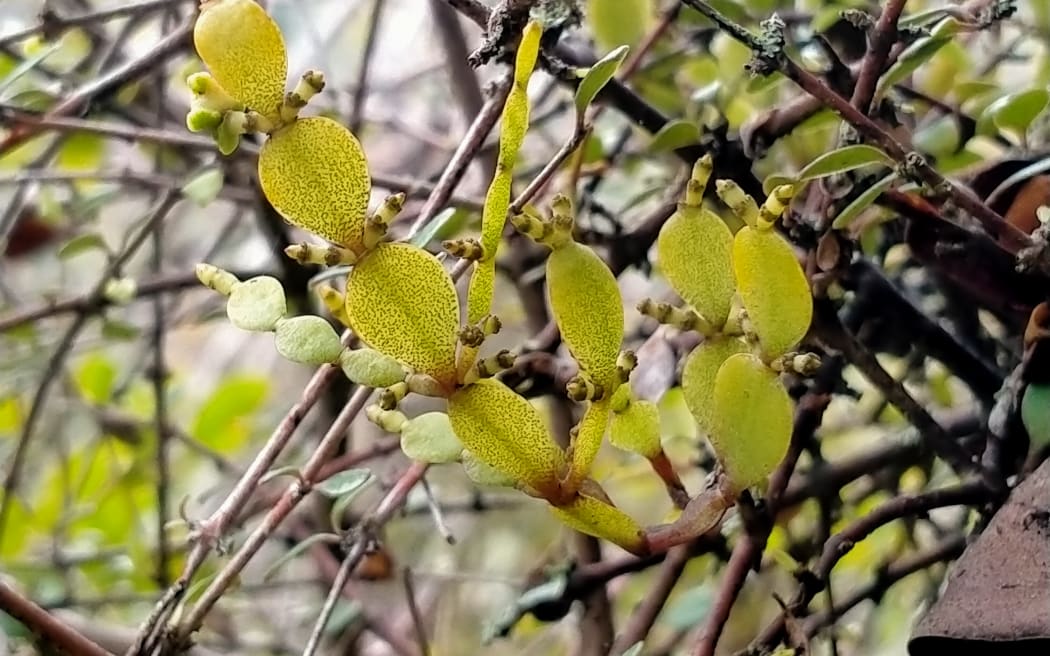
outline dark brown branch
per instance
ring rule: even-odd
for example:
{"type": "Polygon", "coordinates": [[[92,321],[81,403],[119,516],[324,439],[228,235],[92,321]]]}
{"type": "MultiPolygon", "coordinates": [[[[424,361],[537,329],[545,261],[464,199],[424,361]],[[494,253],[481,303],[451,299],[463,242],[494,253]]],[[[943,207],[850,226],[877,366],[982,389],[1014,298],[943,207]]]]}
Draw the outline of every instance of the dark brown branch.
{"type": "Polygon", "coordinates": [[[23,624],[45,645],[72,656],[112,656],[112,654],[53,616],[35,603],[19,594],[4,583],[0,582],[0,609],[23,624]]]}

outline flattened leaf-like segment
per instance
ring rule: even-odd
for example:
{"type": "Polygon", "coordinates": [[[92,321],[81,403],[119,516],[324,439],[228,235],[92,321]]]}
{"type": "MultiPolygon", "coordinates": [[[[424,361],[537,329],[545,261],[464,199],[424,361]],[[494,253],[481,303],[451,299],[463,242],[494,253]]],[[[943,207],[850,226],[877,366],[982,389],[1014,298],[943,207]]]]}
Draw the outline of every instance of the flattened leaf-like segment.
{"type": "Polygon", "coordinates": [[[312,117],[298,120],[273,134],[261,148],[258,166],[260,184],[268,200],[285,219],[330,241],[360,253],[363,231],[369,199],[371,183],[365,157],[357,138],[339,123],[324,117],[312,117]]]}
{"type": "Polygon", "coordinates": [[[655,404],[644,400],[632,399],[629,406],[623,412],[613,413],[610,428],[610,442],[619,449],[636,453],[648,458],[654,458],[661,453],[659,410],[655,404]]]}
{"type": "Polygon", "coordinates": [[[513,478],[546,498],[558,498],[560,494],[559,476],[564,466],[564,454],[551,437],[538,411],[525,399],[496,379],[482,379],[455,392],[449,399],[448,414],[454,431],[468,451],[481,462],[513,478]]]}
{"type": "Polygon", "coordinates": [[[426,373],[449,386],[454,378],[457,331],[459,327],[459,303],[451,277],[435,257],[422,249],[405,243],[382,243],[368,254],[353,268],[348,278],[345,298],[347,314],[352,328],[369,346],[407,365],[418,372],[426,373]]]}
{"type": "Polygon", "coordinates": [[[732,264],[733,252],[733,236],[727,225],[714,213],[705,209],[681,204],[662,228],[657,241],[659,265],[663,274],[681,297],[716,328],[723,326],[730,311],[735,287],[732,264]]]}
{"type": "Polygon", "coordinates": [[[433,464],[448,463],[458,461],[463,448],[453,430],[447,414],[439,412],[428,412],[408,420],[402,427],[400,441],[403,452],[412,459],[433,464]]]}
{"type": "Polygon", "coordinates": [[[758,230],[746,227],[736,233],[733,249],[733,264],[740,295],[752,327],[759,339],[764,355],[768,358],[774,358],[788,352],[804,337],[810,326],[813,310],[813,302],[808,282],[797,259],[790,246],[781,236],[772,230],[758,230]]]}
{"type": "Polygon", "coordinates": [[[742,353],[730,356],[718,371],[714,387],[713,404],[715,426],[709,438],[735,492],[763,483],[783,459],[789,446],[792,431],[793,405],[777,374],[752,354],[742,353]]]}
{"type": "Polygon", "coordinates": [[[606,265],[590,248],[575,242],[569,242],[553,251],[548,258],[546,270],[549,296],[554,316],[564,339],[573,355],[596,383],[601,384],[609,394],[617,382],[616,363],[624,333],[624,322],[622,301],[615,277],[606,265]]]}
{"type": "Polygon", "coordinates": [[[709,436],[712,430],[714,414],[713,399],[716,376],[723,363],[732,355],[747,352],[748,348],[745,342],[739,338],[717,336],[706,340],[697,346],[686,359],[682,372],[682,386],[684,398],[687,406],[703,432],[709,436]]]}
{"type": "Polygon", "coordinates": [[[551,506],[551,510],[559,520],[568,526],[582,533],[609,541],[636,555],[644,555],[649,551],[642,527],[623,511],[600,500],[580,494],[569,504],[562,506],[551,506]]]}
{"type": "Polygon", "coordinates": [[[283,100],[287,76],[287,55],[283,37],[277,25],[261,6],[250,0],[214,0],[203,3],[194,30],[194,45],[199,55],[215,79],[230,96],[263,115],[272,116],[277,113],[283,100]]]}

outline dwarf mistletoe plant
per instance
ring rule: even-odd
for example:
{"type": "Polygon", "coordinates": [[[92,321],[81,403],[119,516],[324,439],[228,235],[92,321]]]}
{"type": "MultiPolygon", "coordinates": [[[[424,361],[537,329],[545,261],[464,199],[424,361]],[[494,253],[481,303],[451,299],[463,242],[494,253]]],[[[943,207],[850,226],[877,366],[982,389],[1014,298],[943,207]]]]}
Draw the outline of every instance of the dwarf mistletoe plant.
{"type": "Polygon", "coordinates": [[[509,219],[517,230],[550,249],[546,264],[547,289],[555,321],[580,371],[565,388],[568,399],[584,405],[581,421],[572,429],[568,450],[559,447],[536,408],[496,376],[514,362],[510,351],[482,358],[485,339],[500,330],[500,320],[491,314],[497,250],[510,208],[513,167],[530,119],[526,87],[537,59],[543,27],[535,18],[524,28],[516,55],[513,85],[503,110],[497,167],[484,203],[481,237],[444,242],[448,254],[473,261],[464,322],[453,281],[438,257],[417,246],[385,240],[387,229],[402,207],[403,195],[391,196],[369,214],[371,183],[363,150],[354,135],[330,118],[299,118],[298,113],[325,86],[322,74],[311,71],[302,76],[292,92],[284,94],[288,65],[281,31],[261,7],[250,0],[214,0],[204,4],[194,32],[195,45],[208,70],[187,80],[195,98],[186,123],[191,130],[211,132],[224,155],[235,150],[243,133],[266,134],[257,168],[267,200],[290,222],[324,238],[329,244],[298,244],[286,250],[297,261],[351,266],[342,296],[329,287],[323,294],[326,306],[368,346],[346,349],[326,321],[316,316],[287,317],[281,284],[266,276],[243,281],[213,266],[198,265],[201,282],[228,296],[227,315],[240,329],[274,332],[277,351],[293,361],[314,365],[337,363],[352,382],[382,390],[366,416],[387,431],[400,434],[403,451],[411,458],[432,463],[460,462],[477,483],[508,485],[546,501],[563,523],[639,554],[662,550],[714,528],[741,490],[761,486],[786,453],[791,432],[792,403],[779,377],[783,371],[811,372],[816,358],[791,352],[809,328],[813,304],[805,276],[788,243],[772,229],[791,197],[792,187],[779,187],[761,207],[729,180],[716,183],[719,196],[746,225],[734,235],[721,217],[701,202],[713,166],[710,156],[697,161],[683,201],[659,234],[658,253],[663,273],[685,302],[682,308],[646,300],[638,310],[678,329],[698,331],[704,339],[686,360],[681,379],[690,409],[706,434],[722,468],[715,484],[691,500],[662,448],[657,407],[633,395],[628,379],[638,360],[632,352],[621,350],[624,328],[621,296],[614,275],[594,251],[573,239],[573,204],[565,195],[552,198],[548,216],[531,207],[509,219]],[[646,529],[617,508],[589,473],[607,432],[613,445],[647,457],[682,511],[675,522],[646,529]],[[447,411],[407,418],[397,406],[410,393],[447,399],[447,411]]]}

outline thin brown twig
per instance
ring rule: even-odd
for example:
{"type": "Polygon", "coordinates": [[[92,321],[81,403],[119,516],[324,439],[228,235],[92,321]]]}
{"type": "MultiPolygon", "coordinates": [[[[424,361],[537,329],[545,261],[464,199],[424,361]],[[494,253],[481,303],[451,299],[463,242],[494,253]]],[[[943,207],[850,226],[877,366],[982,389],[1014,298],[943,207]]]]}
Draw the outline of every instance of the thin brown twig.
{"type": "Polygon", "coordinates": [[[865,114],[869,114],[879,78],[882,74],[891,49],[898,38],[897,24],[907,0],[888,0],[869,38],[869,46],[861,65],[850,101],[851,105],[865,114]]]}
{"type": "Polygon", "coordinates": [[[379,28],[384,6],[384,0],[373,0],[369,17],[367,34],[361,58],[361,62],[354,90],[354,95],[350,115],[349,124],[350,132],[359,133],[363,120],[363,113],[364,105],[369,93],[368,84],[373,55],[378,36],[379,28]]]}
{"type": "Polygon", "coordinates": [[[71,656],[112,656],[109,652],[48,612],[4,583],[0,581],[0,609],[24,625],[44,644],[71,656]]]}

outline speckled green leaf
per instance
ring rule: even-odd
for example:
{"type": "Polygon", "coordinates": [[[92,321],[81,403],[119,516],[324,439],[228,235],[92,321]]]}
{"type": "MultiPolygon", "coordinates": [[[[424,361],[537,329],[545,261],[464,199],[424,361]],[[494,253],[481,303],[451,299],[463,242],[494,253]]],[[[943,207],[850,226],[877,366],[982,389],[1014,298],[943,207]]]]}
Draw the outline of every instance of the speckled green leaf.
{"type": "Polygon", "coordinates": [[[464,449],[461,454],[461,458],[465,473],[472,482],[480,486],[509,487],[515,487],[516,483],[514,478],[484,463],[468,451],[464,449]]]}
{"type": "Polygon", "coordinates": [[[202,3],[201,12],[194,27],[194,45],[199,55],[220,85],[234,98],[264,115],[275,115],[282,103],[287,76],[287,58],[284,40],[277,25],[258,4],[250,0],[214,0],[202,3]]]}
{"type": "Polygon", "coordinates": [[[234,285],[227,303],[227,316],[234,325],[244,330],[266,332],[273,330],[277,323],[286,313],[286,304],[284,291],[279,281],[270,276],[259,276],[234,285]]]}
{"type": "Polygon", "coordinates": [[[728,317],[735,288],[732,266],[733,236],[726,224],[711,211],[682,204],[661,229],[657,243],[660,270],[680,296],[715,327],[721,327],[728,317]]]}
{"type": "Polygon", "coordinates": [[[329,323],[321,317],[312,315],[304,315],[278,321],[275,330],[275,345],[278,352],[284,357],[294,362],[316,366],[337,361],[343,349],[338,335],[329,323]]]}
{"type": "Polygon", "coordinates": [[[746,343],[740,339],[727,337],[714,337],[699,344],[686,359],[682,372],[682,391],[688,408],[704,433],[709,435],[712,429],[714,416],[713,397],[716,376],[723,363],[732,355],[747,352],[748,348],[746,343]]]}
{"type": "Polygon", "coordinates": [[[648,551],[642,527],[628,515],[619,509],[592,497],[580,495],[570,504],[560,507],[552,506],[551,510],[564,524],[582,533],[607,540],[634,554],[642,555],[648,551]]]}
{"type": "Polygon", "coordinates": [[[447,414],[440,412],[428,412],[411,419],[402,426],[400,440],[401,448],[406,455],[415,460],[435,464],[454,462],[459,460],[463,447],[453,430],[451,423],[447,414]]]}
{"type": "Polygon", "coordinates": [[[345,127],[323,116],[296,120],[292,125],[274,133],[261,148],[258,165],[260,184],[268,200],[288,221],[333,242],[359,251],[370,195],[371,183],[366,160],[358,140],[345,127]]]}
{"type": "Polygon", "coordinates": [[[448,413],[453,429],[465,447],[480,461],[508,475],[546,497],[557,496],[559,491],[558,477],[564,465],[564,454],[551,437],[539,413],[529,402],[495,379],[483,379],[456,392],[449,398],[448,413]]]}
{"type": "Polygon", "coordinates": [[[648,458],[656,457],[661,451],[659,411],[656,405],[648,401],[633,399],[624,411],[612,414],[610,429],[610,442],[618,448],[636,453],[648,458]]]}
{"type": "Polygon", "coordinates": [[[443,382],[449,383],[454,376],[455,353],[459,318],[458,298],[450,276],[439,261],[432,255],[420,248],[403,243],[382,243],[374,249],[353,268],[348,278],[345,297],[346,311],[352,328],[369,346],[443,382]]]}
{"type": "Polygon", "coordinates": [[[572,456],[570,484],[575,487],[590,475],[591,469],[599,451],[608,425],[611,411],[610,404],[606,399],[589,403],[577,427],[577,431],[571,442],[572,450],[572,456]]]}
{"type": "Polygon", "coordinates": [[[547,279],[549,296],[554,315],[562,336],[573,355],[596,382],[606,387],[610,392],[616,381],[616,363],[624,332],[624,324],[622,300],[615,277],[602,260],[589,248],[575,242],[570,242],[551,252],[547,264],[547,279]]]}
{"type": "Polygon", "coordinates": [[[740,353],[729,357],[718,371],[713,393],[714,426],[709,439],[734,488],[740,490],[763,483],[782,460],[788,449],[792,430],[793,404],[777,374],[752,354],[740,353]]]}
{"type": "Polygon", "coordinates": [[[736,235],[733,247],[733,263],[740,296],[746,309],[750,323],[758,336],[765,355],[769,358],[777,357],[795,347],[808,331],[812,319],[813,303],[808,282],[790,245],[775,230],[760,230],[744,227],[736,235]]]}

